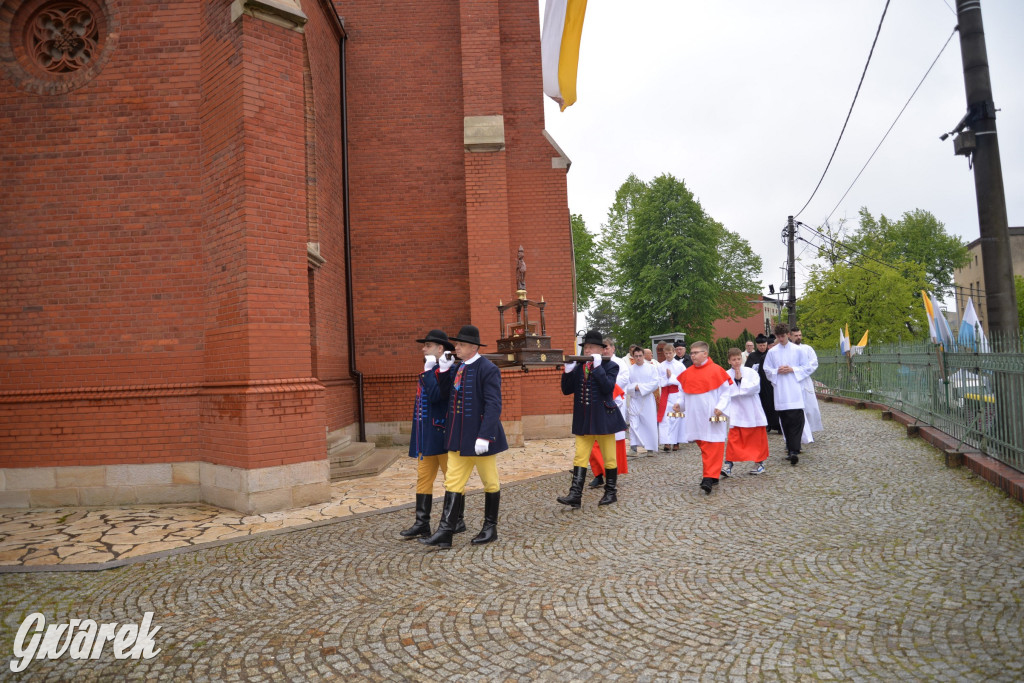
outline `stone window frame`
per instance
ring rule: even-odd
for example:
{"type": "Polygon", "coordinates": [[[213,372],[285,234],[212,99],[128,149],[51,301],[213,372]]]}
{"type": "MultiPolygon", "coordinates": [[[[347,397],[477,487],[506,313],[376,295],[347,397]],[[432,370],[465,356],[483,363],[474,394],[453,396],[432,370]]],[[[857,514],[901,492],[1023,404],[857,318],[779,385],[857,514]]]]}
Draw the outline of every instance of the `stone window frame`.
{"type": "Polygon", "coordinates": [[[24,2],[5,0],[0,5],[0,65],[3,73],[18,89],[39,95],[63,95],[86,85],[100,73],[116,49],[120,34],[120,14],[116,0],[31,0],[24,2]],[[31,22],[42,12],[55,7],[76,5],[89,11],[97,26],[96,55],[82,68],[65,73],[51,72],[36,64],[26,43],[30,30],[31,22]]]}

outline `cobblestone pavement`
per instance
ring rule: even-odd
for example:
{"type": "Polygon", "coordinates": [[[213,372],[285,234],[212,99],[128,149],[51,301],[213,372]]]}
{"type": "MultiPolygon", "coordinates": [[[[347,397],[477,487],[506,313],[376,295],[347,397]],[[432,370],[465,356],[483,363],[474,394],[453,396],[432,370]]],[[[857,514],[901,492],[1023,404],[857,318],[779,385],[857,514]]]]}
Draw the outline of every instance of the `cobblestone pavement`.
{"type": "MultiPolygon", "coordinates": [[[[503,493],[498,543],[474,548],[468,541],[481,521],[483,496],[468,495],[466,518],[471,530],[445,552],[398,540],[397,532],[409,522],[409,510],[371,515],[310,529],[246,540],[106,571],[0,575],[3,626],[0,650],[9,659],[16,630],[28,614],[41,611],[50,623],[79,618],[135,624],[152,611],[160,653],[151,660],[117,661],[108,646],[98,660],[38,660],[22,676],[35,680],[188,679],[196,681],[301,679],[388,680],[790,680],[795,679],[910,680],[1020,680],[1024,674],[1024,508],[967,471],[945,469],[939,453],[873,412],[822,403],[826,427],[795,468],[773,455],[766,476],[747,476],[744,463],[708,497],[699,492],[699,456],[694,448],[633,461],[616,505],[597,508],[598,491],[586,490],[584,508],[575,512],[554,502],[568,488],[568,454],[564,473],[507,486],[503,493]]],[[[782,442],[773,435],[770,446],[778,454],[782,442]]],[[[0,677],[13,678],[5,662],[0,677]]]]}
{"type": "MultiPolygon", "coordinates": [[[[124,506],[108,508],[68,508],[0,510],[0,572],[5,567],[22,567],[99,565],[168,551],[213,543],[411,504],[415,501],[416,461],[403,455],[378,476],[346,480],[332,484],[331,502],[295,509],[250,516],[207,505],[124,506]]],[[[501,481],[511,482],[561,471],[565,468],[565,454],[573,442],[568,438],[529,441],[525,448],[510,449],[498,464],[501,481]]],[[[466,487],[469,492],[483,489],[475,471],[466,487]]],[[[440,474],[435,480],[435,495],[444,496],[443,479],[440,474]]]]}

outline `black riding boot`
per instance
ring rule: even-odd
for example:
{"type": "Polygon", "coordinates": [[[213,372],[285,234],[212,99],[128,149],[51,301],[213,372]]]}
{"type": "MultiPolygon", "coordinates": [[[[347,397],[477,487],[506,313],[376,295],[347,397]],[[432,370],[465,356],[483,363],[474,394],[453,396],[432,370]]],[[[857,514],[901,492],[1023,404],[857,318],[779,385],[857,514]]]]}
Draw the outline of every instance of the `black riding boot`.
{"type": "Polygon", "coordinates": [[[462,533],[467,530],[464,520],[464,503],[465,499],[463,494],[459,501],[459,506],[456,515],[456,521],[453,532],[455,534],[462,533]]]}
{"type": "Polygon", "coordinates": [[[605,477],[606,481],[604,489],[604,494],[598,504],[600,506],[610,504],[617,502],[617,468],[606,469],[605,477]]]}
{"type": "Polygon", "coordinates": [[[428,538],[419,539],[420,543],[444,549],[450,548],[456,519],[464,497],[463,494],[445,491],[444,505],[439,525],[436,532],[428,538]]]}
{"type": "Polygon", "coordinates": [[[477,545],[489,543],[497,540],[497,534],[496,527],[498,519],[498,515],[500,499],[500,491],[495,492],[485,492],[485,502],[484,521],[483,526],[479,534],[471,540],[471,544],[477,545]]]}
{"type": "Polygon", "coordinates": [[[589,483],[589,488],[600,488],[605,483],[603,475],[595,475],[590,484],[589,483]]]}
{"type": "Polygon", "coordinates": [[[400,535],[407,540],[417,537],[430,535],[430,522],[432,502],[432,494],[416,494],[416,514],[415,523],[408,529],[401,531],[400,535]]]}
{"type": "Polygon", "coordinates": [[[557,498],[557,502],[571,507],[577,509],[581,507],[582,497],[582,491],[587,471],[587,467],[578,467],[574,466],[573,470],[572,481],[568,495],[557,498]]]}

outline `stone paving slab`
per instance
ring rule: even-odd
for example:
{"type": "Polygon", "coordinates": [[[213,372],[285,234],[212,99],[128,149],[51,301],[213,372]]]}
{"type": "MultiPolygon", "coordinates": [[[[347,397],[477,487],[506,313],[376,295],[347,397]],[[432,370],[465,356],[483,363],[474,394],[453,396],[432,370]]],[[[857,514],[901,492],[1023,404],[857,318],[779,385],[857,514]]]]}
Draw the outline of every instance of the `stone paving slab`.
{"type": "MultiPolygon", "coordinates": [[[[231,540],[276,530],[283,530],[414,504],[417,460],[401,456],[387,469],[378,475],[333,483],[331,502],[290,510],[249,516],[208,505],[125,506],[106,508],[51,508],[0,510],[0,571],[22,568],[102,568],[119,565],[130,559],[231,540]]],[[[498,457],[499,477],[506,484],[568,469],[573,440],[568,438],[529,441],[525,448],[514,448],[498,457]]],[[[479,477],[475,471],[467,485],[467,492],[483,490],[479,477]]],[[[444,497],[443,478],[439,473],[435,481],[434,496],[444,497]]]]}
{"type": "MultiPolygon", "coordinates": [[[[572,511],[554,502],[568,488],[568,473],[517,483],[503,491],[498,543],[474,548],[468,541],[481,522],[483,495],[467,496],[466,519],[470,529],[446,552],[399,540],[396,532],[408,524],[409,510],[367,515],[312,529],[250,539],[101,572],[0,574],[3,621],[0,650],[9,659],[15,632],[28,614],[39,611],[52,623],[88,618],[103,622],[138,623],[151,611],[160,653],[150,660],[117,661],[107,649],[97,660],[35,660],[21,678],[44,681],[133,679],[213,681],[342,679],[348,681],[555,680],[856,680],[1020,681],[1024,676],[1024,508],[965,469],[946,469],[940,453],[873,412],[822,403],[826,427],[795,468],[772,456],[766,476],[747,477],[744,463],[708,497],[699,492],[700,466],[696,448],[632,461],[616,505],[597,508],[599,492],[587,490],[583,510],[572,511]]],[[[773,454],[783,449],[780,438],[771,437],[773,454]]]]}

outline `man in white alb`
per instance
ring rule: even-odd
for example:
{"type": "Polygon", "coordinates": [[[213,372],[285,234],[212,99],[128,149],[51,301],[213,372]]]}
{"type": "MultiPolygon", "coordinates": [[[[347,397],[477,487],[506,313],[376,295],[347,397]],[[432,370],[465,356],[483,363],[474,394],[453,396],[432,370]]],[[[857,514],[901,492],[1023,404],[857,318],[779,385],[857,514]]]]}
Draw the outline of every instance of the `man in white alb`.
{"type": "Polygon", "coordinates": [[[787,324],[781,323],[774,326],[777,344],[768,350],[763,366],[766,375],[773,385],[773,390],[775,409],[781,423],[787,449],[787,459],[795,466],[799,460],[799,454],[801,450],[801,437],[805,421],[804,412],[804,392],[801,382],[810,375],[806,365],[806,355],[798,346],[789,341],[789,328],[787,324]]]}
{"type": "Polygon", "coordinates": [[[790,329],[790,340],[802,350],[806,357],[806,364],[810,374],[801,383],[804,393],[804,406],[805,422],[801,439],[804,444],[813,442],[813,432],[823,430],[820,410],[814,389],[813,380],[811,376],[818,366],[817,354],[811,346],[802,342],[802,331],[797,327],[790,329]]]}

